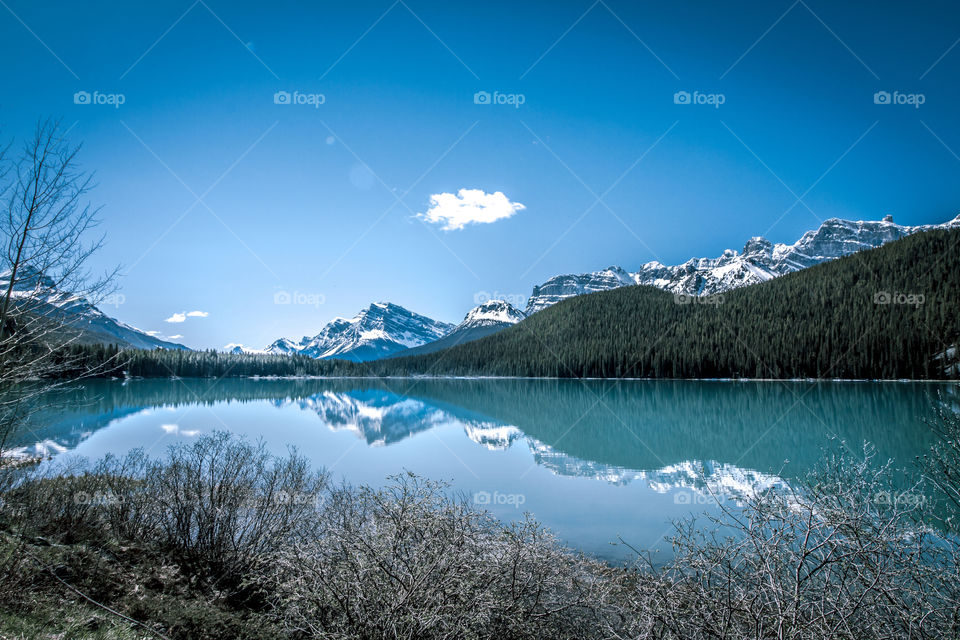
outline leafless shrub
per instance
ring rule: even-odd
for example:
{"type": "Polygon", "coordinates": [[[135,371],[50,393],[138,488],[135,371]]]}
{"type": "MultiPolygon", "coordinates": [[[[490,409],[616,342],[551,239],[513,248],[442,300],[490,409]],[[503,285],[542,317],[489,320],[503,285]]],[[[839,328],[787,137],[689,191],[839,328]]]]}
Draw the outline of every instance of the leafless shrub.
{"type": "Polygon", "coordinates": [[[72,542],[82,538],[97,535],[102,531],[100,503],[93,497],[103,495],[103,483],[102,478],[90,472],[83,460],[69,460],[59,464],[25,469],[20,472],[6,472],[11,488],[2,495],[2,518],[6,526],[23,534],[45,536],[55,536],[67,542],[72,542]]]}
{"type": "Polygon", "coordinates": [[[170,448],[169,460],[155,464],[148,474],[146,491],[156,499],[156,512],[163,543],[188,564],[207,569],[217,575],[237,574],[293,538],[310,534],[316,520],[316,509],[326,482],[326,476],[313,471],[307,460],[293,452],[281,460],[269,454],[262,443],[254,445],[244,440],[233,439],[228,433],[219,432],[199,439],[194,443],[170,448]]]}
{"type": "Polygon", "coordinates": [[[640,580],[629,608],[638,614],[638,629],[657,637],[694,638],[938,638],[956,635],[960,618],[960,563],[957,542],[922,524],[923,494],[918,487],[900,491],[892,484],[890,468],[873,466],[869,453],[863,461],[845,455],[834,456],[803,485],[788,491],[767,491],[750,499],[741,511],[726,507],[704,527],[688,522],[679,526],[674,541],[676,556],[663,571],[649,573],[650,581],[640,580]]]}
{"type": "Polygon", "coordinates": [[[268,565],[277,599],[277,614],[292,630],[313,637],[417,638],[518,637],[587,637],[598,625],[598,611],[604,589],[603,566],[563,549],[548,533],[530,519],[506,528],[461,500],[446,496],[446,486],[408,475],[394,477],[391,485],[382,490],[342,488],[334,492],[322,515],[323,524],[315,539],[300,541],[269,558],[268,565]]]}

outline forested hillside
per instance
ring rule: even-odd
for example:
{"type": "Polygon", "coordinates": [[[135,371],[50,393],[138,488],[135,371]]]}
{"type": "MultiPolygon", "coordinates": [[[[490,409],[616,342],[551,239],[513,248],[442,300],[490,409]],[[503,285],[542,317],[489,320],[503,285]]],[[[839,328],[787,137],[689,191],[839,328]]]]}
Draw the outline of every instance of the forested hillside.
{"type": "Polygon", "coordinates": [[[960,230],[922,233],[881,247],[759,284],[707,298],[677,297],[652,287],[635,286],[571,298],[535,314],[515,326],[489,337],[437,353],[373,363],[371,368],[381,375],[481,375],[590,377],[931,378],[957,377],[956,366],[950,366],[960,334],[960,230]]]}

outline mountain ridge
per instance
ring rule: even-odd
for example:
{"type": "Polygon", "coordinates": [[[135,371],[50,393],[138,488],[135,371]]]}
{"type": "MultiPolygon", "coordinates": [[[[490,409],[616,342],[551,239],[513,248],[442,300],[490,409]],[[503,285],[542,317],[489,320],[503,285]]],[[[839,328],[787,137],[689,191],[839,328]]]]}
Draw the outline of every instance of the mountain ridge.
{"type": "Polygon", "coordinates": [[[874,249],[825,262],[749,287],[737,288],[712,301],[675,295],[653,286],[624,287],[566,299],[497,334],[438,353],[391,359],[371,369],[381,375],[419,375],[556,377],[737,378],[945,379],[957,375],[952,362],[960,336],[960,318],[955,311],[955,301],[960,298],[960,228],[929,230],[874,249]]]}
{"type": "Polygon", "coordinates": [[[678,295],[701,296],[724,293],[733,289],[762,282],[867,249],[875,248],[915,233],[937,229],[960,228],[960,214],[953,219],[941,224],[909,226],[895,224],[890,215],[879,221],[855,221],[833,218],[824,221],[817,229],[805,232],[794,244],[772,243],[761,236],[750,237],[740,252],[728,248],[718,258],[693,258],[679,265],[668,266],[656,261],[648,262],[632,273],[616,265],[593,273],[557,275],[534,287],[525,309],[528,316],[570,297],[633,285],[650,285],[678,295]]]}
{"type": "Polygon", "coordinates": [[[362,362],[378,359],[409,348],[416,347],[437,340],[454,328],[451,324],[440,322],[413,312],[393,303],[385,302],[376,302],[363,309],[351,319],[336,317],[328,323],[315,336],[305,336],[298,342],[285,338],[281,338],[268,345],[264,351],[269,354],[289,354],[297,353],[318,359],[340,359],[362,362]]]}
{"type": "MultiPolygon", "coordinates": [[[[83,296],[60,291],[50,277],[33,270],[18,272],[11,295],[12,304],[16,305],[18,300],[29,301],[30,312],[40,316],[55,317],[64,331],[73,334],[73,340],[83,344],[113,344],[140,349],[155,349],[190,350],[185,345],[158,338],[149,333],[122,322],[106,314],[83,296]]],[[[0,291],[5,292],[10,283],[11,271],[0,272],[0,291]]]]}

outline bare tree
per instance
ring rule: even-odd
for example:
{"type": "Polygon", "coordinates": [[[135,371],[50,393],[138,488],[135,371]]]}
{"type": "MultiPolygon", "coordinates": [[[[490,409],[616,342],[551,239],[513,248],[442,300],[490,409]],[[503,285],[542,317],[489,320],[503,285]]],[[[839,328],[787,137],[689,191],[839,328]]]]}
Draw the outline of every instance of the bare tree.
{"type": "Polygon", "coordinates": [[[83,305],[94,303],[107,293],[116,271],[95,278],[88,267],[89,257],[102,246],[103,237],[94,235],[98,211],[84,201],[92,185],[92,175],[78,168],[77,159],[80,147],[69,144],[58,121],[46,120],[38,123],[33,134],[15,158],[9,159],[9,145],[0,156],[0,196],[4,205],[0,217],[0,454],[4,449],[9,435],[37,405],[37,401],[58,384],[52,380],[71,367],[63,349],[78,338],[80,331],[71,312],[83,305]]]}

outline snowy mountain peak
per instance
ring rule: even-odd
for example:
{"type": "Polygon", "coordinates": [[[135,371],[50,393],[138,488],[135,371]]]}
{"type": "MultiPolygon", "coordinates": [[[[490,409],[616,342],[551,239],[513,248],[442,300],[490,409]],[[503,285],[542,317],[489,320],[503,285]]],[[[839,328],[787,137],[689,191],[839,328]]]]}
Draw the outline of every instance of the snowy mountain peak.
{"type": "Polygon", "coordinates": [[[464,319],[453,331],[478,327],[497,325],[510,325],[518,323],[527,316],[505,300],[490,300],[471,309],[466,315],[464,319]]]}
{"type": "Polygon", "coordinates": [[[854,221],[832,218],[824,221],[817,229],[808,231],[792,245],[774,244],[760,236],[751,238],[745,243],[742,254],[728,248],[717,258],[693,258],[680,265],[666,266],[657,261],[647,262],[636,273],[629,273],[618,267],[611,267],[594,273],[556,276],[534,287],[525,312],[529,315],[569,297],[636,284],[649,285],[678,294],[703,296],[720,293],[739,287],[753,284],[864,250],[878,247],[916,232],[938,229],[960,228],[960,215],[948,222],[938,225],[904,226],[895,224],[888,214],[882,221],[854,221]]]}
{"type": "Polygon", "coordinates": [[[240,343],[229,343],[222,348],[221,351],[235,355],[250,354],[254,354],[275,353],[264,350],[260,350],[246,347],[240,343]]]}
{"type": "Polygon", "coordinates": [[[755,236],[748,240],[744,246],[742,253],[745,256],[764,256],[768,258],[772,255],[773,245],[769,240],[761,236],[755,236]]]}
{"type": "Polygon", "coordinates": [[[360,361],[377,359],[408,348],[415,347],[437,340],[450,331],[454,326],[412,312],[396,304],[385,302],[373,303],[350,319],[336,318],[331,321],[314,337],[305,337],[299,342],[281,338],[267,347],[267,353],[287,354],[298,353],[315,358],[336,358],[360,361]]]}

